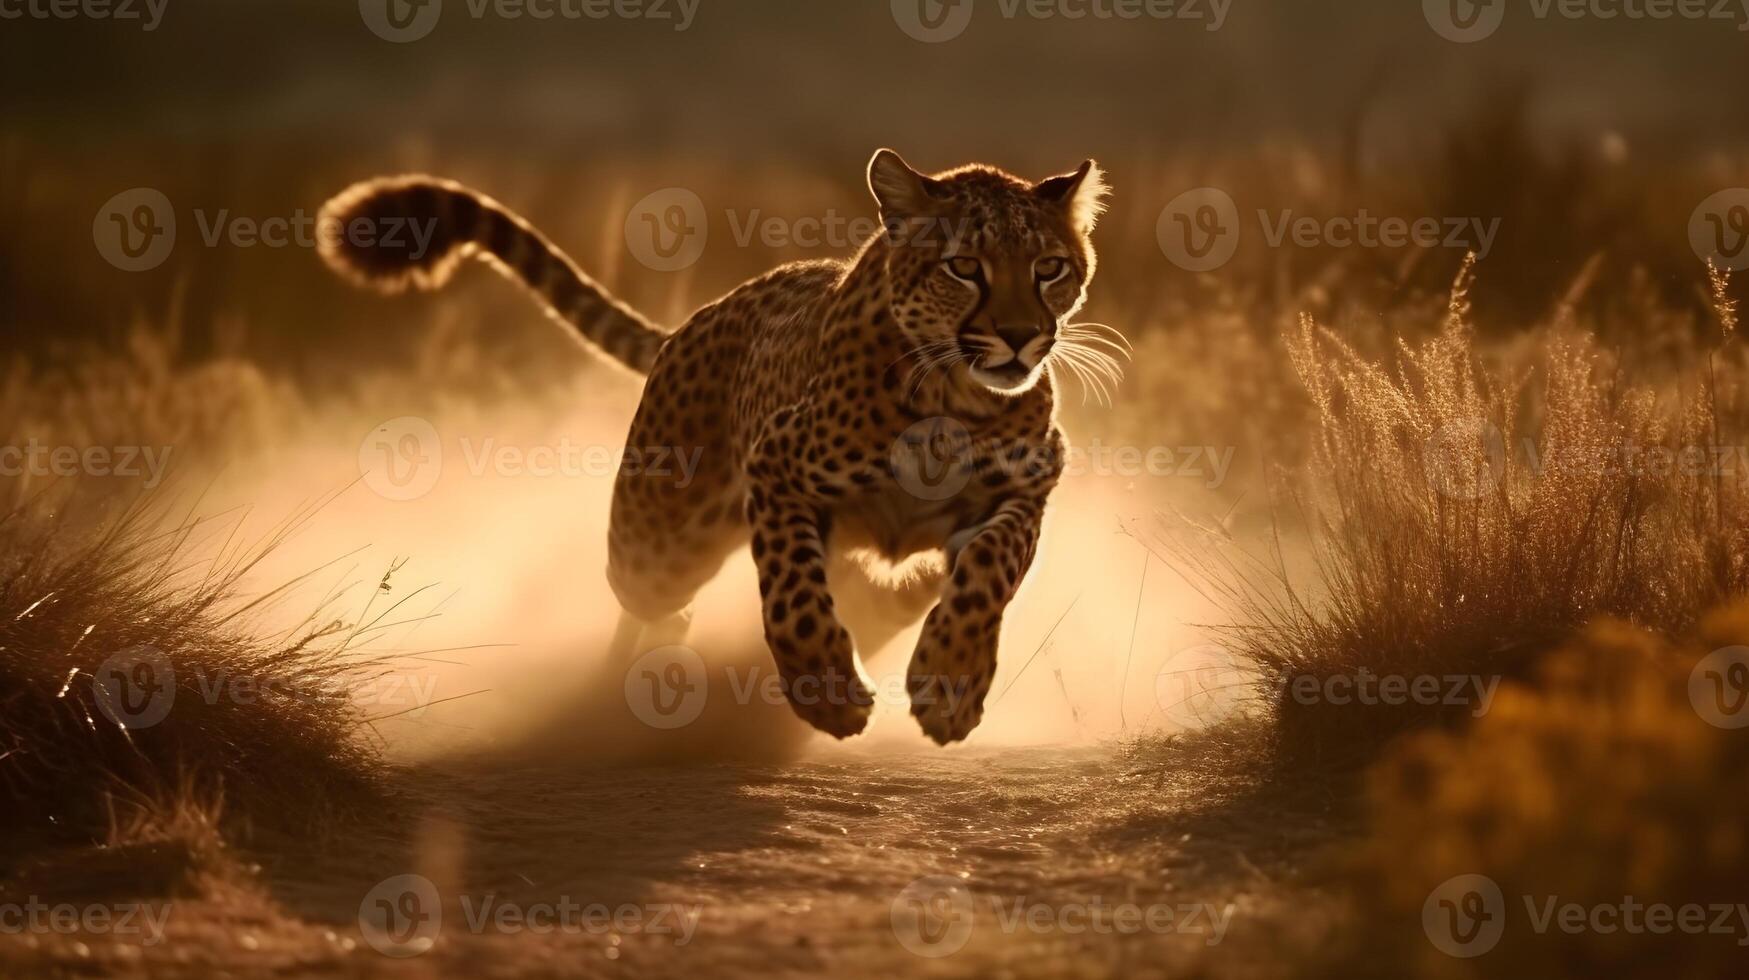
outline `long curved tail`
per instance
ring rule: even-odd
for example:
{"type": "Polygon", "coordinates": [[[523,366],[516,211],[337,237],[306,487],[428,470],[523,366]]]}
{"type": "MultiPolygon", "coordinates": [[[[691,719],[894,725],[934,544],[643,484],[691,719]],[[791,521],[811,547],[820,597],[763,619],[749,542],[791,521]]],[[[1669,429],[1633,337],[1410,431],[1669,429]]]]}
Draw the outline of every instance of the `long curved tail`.
{"type": "Polygon", "coordinates": [[[540,301],[547,313],[626,368],[647,375],[667,334],[628,306],[612,297],[541,233],[503,205],[456,182],[422,175],[407,175],[359,182],[328,201],[319,211],[319,252],[330,267],[353,283],[384,293],[398,293],[410,287],[434,291],[447,281],[464,258],[475,254],[526,288],[540,301]]]}

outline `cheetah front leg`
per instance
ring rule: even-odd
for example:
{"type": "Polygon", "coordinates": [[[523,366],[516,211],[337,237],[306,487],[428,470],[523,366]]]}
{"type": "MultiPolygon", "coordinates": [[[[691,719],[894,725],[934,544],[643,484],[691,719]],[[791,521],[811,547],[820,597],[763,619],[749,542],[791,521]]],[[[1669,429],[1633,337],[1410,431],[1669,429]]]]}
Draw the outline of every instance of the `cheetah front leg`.
{"type": "Polygon", "coordinates": [[[951,550],[952,569],[939,604],[929,613],[908,669],[907,686],[912,703],[911,712],[928,736],[941,745],[964,739],[978,724],[994,676],[1002,614],[1032,562],[1038,540],[1043,500],[1013,498],[1003,502],[989,518],[969,531],[963,546],[951,550]]]}
{"type": "Polygon", "coordinates": [[[841,739],[862,732],[875,704],[873,693],[857,671],[851,637],[840,621],[827,585],[825,544],[821,530],[821,507],[791,478],[782,455],[790,450],[783,424],[787,419],[779,419],[774,438],[763,444],[768,453],[757,453],[751,468],[747,513],[751,530],[751,552],[757,566],[766,639],[774,657],[787,699],[797,715],[818,729],[841,739]]]}

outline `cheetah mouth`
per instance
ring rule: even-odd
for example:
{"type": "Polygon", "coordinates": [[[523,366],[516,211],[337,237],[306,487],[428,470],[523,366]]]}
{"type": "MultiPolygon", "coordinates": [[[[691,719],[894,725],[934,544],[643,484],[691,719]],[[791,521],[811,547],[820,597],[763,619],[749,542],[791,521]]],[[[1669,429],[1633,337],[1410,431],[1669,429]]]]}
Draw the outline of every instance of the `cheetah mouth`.
{"type": "Polygon", "coordinates": [[[1012,359],[996,367],[973,366],[970,373],[974,379],[987,387],[1001,391],[1009,391],[1022,387],[1031,379],[1034,369],[1025,365],[1018,359],[1012,359]]]}

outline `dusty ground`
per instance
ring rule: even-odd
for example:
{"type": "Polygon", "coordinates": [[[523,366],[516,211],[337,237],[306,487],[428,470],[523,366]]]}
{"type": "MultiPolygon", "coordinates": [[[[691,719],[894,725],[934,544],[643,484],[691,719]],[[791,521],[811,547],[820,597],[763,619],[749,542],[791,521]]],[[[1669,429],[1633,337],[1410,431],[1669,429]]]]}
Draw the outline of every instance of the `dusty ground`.
{"type": "MultiPolygon", "coordinates": [[[[329,976],[352,977],[719,976],[732,972],[861,975],[1275,976],[1288,968],[1283,936],[1320,930],[1322,848],[1342,829],[1320,796],[1274,787],[1253,758],[1181,767],[1169,752],[1123,746],[1199,720],[1180,706],[1186,654],[1207,641],[1187,625],[1210,615],[1117,528],[1145,516],[1184,480],[1149,485],[1092,474],[1070,483],[1047,531],[1047,555],[1008,617],[999,691],[974,742],[943,751],[922,739],[900,703],[881,703],[868,735],[841,745],[807,731],[781,702],[731,696],[736,679],[769,679],[769,660],[752,619],[750,563],[736,561],[702,598],[693,638],[712,670],[708,710],[685,729],[662,733],[628,715],[625,669],[591,661],[613,625],[600,573],[607,481],[470,473],[467,452],[487,438],[537,448],[570,437],[610,444],[623,419],[540,419],[525,432],[505,422],[445,422],[443,480],[416,501],[388,499],[354,485],[261,573],[267,586],[369,545],[332,571],[333,588],[360,581],[367,592],[390,562],[413,555],[386,604],[429,582],[435,589],[409,607],[409,626],[371,652],[398,656],[402,686],[370,708],[397,775],[404,804],[322,841],[249,838],[225,860],[240,872],[188,882],[170,858],[132,852],[90,856],[78,889],[51,864],[20,898],[103,907],[138,902],[167,915],[163,942],[98,930],[0,932],[0,976],[329,976]],[[403,717],[409,691],[438,704],[403,717]]],[[[206,490],[208,506],[286,513],[314,492],[356,479],[358,426],[304,452],[289,449],[263,470],[299,478],[264,482],[244,473],[206,490]]],[[[904,634],[866,665],[877,680],[901,677],[912,636],[904,634]]]]}
{"type": "Polygon", "coordinates": [[[1246,976],[1282,974],[1283,929],[1316,930],[1319,918],[1302,914],[1318,888],[1320,850],[1342,827],[1315,798],[1274,789],[1258,780],[1169,772],[1159,754],[1106,747],[924,753],[770,765],[571,767],[430,767],[412,774],[408,812],[369,832],[270,860],[251,883],[171,905],[165,941],[150,947],[103,937],[13,936],[0,943],[5,975],[300,975],[373,976],[725,975],[726,971],[888,975],[1246,976]],[[386,893],[378,883],[407,873],[424,876],[441,897],[441,922],[406,920],[398,938],[360,922],[361,907],[386,893]],[[549,909],[569,925],[540,932],[515,917],[549,909]]]}

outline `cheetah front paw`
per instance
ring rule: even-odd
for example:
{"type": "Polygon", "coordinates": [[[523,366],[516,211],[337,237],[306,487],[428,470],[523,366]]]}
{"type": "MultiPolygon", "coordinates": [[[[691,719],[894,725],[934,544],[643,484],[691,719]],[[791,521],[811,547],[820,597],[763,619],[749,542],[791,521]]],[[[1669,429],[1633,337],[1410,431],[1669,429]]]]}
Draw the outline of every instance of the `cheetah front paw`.
{"type": "Polygon", "coordinates": [[[965,739],[981,721],[984,696],[982,690],[966,696],[968,678],[963,676],[921,675],[913,674],[908,677],[912,712],[925,734],[938,744],[945,745],[965,739]]]}
{"type": "Polygon", "coordinates": [[[995,632],[968,628],[940,605],[929,616],[907,669],[907,688],[911,702],[911,712],[927,735],[941,746],[964,739],[978,726],[995,671],[995,632]]]}
{"type": "Polygon", "coordinates": [[[875,698],[872,691],[859,675],[828,671],[824,673],[805,673],[784,676],[784,690],[791,708],[800,718],[820,731],[840,739],[860,734],[865,728],[872,713],[875,698]]]}

